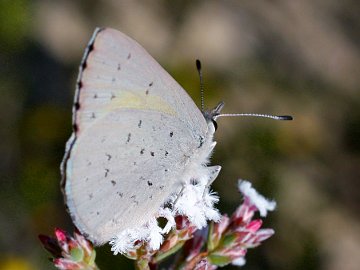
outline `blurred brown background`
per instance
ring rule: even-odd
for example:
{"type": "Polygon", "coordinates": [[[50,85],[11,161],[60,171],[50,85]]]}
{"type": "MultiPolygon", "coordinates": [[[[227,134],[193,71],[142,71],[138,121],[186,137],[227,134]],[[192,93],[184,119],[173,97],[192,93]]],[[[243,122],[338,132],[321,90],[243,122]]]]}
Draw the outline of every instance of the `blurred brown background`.
{"type": "MultiPolygon", "coordinates": [[[[72,230],[70,218],[65,212],[59,185],[59,166],[64,150],[64,145],[71,132],[71,107],[78,67],[84,48],[96,26],[109,26],[125,32],[145,47],[194,98],[199,103],[199,84],[194,62],[196,58],[202,59],[206,93],[206,105],[212,108],[220,99],[226,102],[225,112],[250,112],[284,114],[293,114],[294,122],[278,122],[265,119],[243,118],[220,119],[216,137],[218,144],[212,163],[222,165],[223,169],[214,186],[221,196],[221,211],[231,213],[240,202],[235,186],[238,178],[251,179],[256,188],[268,197],[276,199],[279,208],[266,219],[265,226],[276,229],[276,234],[262,246],[248,253],[245,269],[339,269],[346,270],[359,269],[360,261],[360,91],[360,4],[357,0],[249,1],[164,1],[142,1],[90,0],[86,1],[0,0],[0,7],[0,205],[0,269],[13,270],[53,269],[37,238],[38,233],[51,234],[55,226],[72,230]]],[[[98,249],[98,263],[101,269],[132,269],[132,263],[119,256],[111,256],[109,246],[98,249]]]]}

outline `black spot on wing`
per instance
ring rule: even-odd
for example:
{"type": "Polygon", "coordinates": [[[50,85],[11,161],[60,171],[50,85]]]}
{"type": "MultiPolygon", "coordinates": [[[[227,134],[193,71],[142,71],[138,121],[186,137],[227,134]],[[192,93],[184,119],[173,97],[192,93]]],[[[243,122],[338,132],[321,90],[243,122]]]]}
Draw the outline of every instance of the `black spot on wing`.
{"type": "Polygon", "coordinates": [[[116,185],[116,181],[112,180],[111,181],[112,185],[115,186],[116,185]]]}
{"type": "Polygon", "coordinates": [[[94,44],[92,41],[92,43],[88,45],[88,55],[94,48],[94,44]]]}
{"type": "Polygon", "coordinates": [[[172,137],[173,137],[174,134],[172,130],[169,134],[171,138],[172,137]]]}
{"type": "Polygon", "coordinates": [[[141,128],[142,122],[142,120],[139,120],[138,127],[139,128],[141,128]]]}
{"type": "Polygon", "coordinates": [[[129,198],[133,199],[133,201],[137,206],[139,203],[140,202],[136,200],[136,196],[134,195],[133,195],[129,198]]]}
{"type": "Polygon", "coordinates": [[[152,152],[150,152],[151,156],[154,156],[154,152],[150,151],[152,152]]]}
{"type": "Polygon", "coordinates": [[[190,184],[195,186],[198,185],[198,180],[194,178],[191,178],[190,180],[190,184]]]}
{"type": "Polygon", "coordinates": [[[129,143],[131,139],[131,133],[128,133],[127,139],[126,143],[129,143]]]}
{"type": "Polygon", "coordinates": [[[144,154],[145,149],[143,147],[140,152],[140,154],[144,154]]]}
{"type": "MultiPolygon", "coordinates": [[[[147,95],[149,94],[149,90],[148,88],[145,92],[146,96],[147,95]]],[[[154,82],[150,82],[148,86],[151,87],[152,87],[153,83],[154,82]]]]}
{"type": "Polygon", "coordinates": [[[105,169],[105,177],[107,177],[110,170],[109,169],[105,169]]]}
{"type": "Polygon", "coordinates": [[[87,65],[87,63],[85,60],[81,65],[82,70],[86,69],[87,65]]]}
{"type": "Polygon", "coordinates": [[[152,186],[154,184],[150,181],[147,181],[148,186],[152,186]]]}
{"type": "Polygon", "coordinates": [[[198,148],[199,148],[203,145],[204,141],[204,137],[202,136],[200,136],[199,139],[199,144],[198,148]]]}

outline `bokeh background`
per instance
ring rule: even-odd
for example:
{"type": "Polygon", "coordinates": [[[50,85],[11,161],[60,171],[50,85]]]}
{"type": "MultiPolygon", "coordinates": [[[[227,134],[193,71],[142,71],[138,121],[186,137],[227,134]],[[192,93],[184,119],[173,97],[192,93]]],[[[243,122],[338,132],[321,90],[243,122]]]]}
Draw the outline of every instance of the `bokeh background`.
{"type": "MultiPolygon", "coordinates": [[[[265,119],[247,118],[220,118],[216,138],[218,142],[212,163],[222,165],[223,169],[214,186],[221,196],[220,209],[230,214],[241,201],[236,189],[237,178],[250,179],[256,188],[268,197],[276,199],[279,208],[267,220],[265,226],[276,229],[276,234],[262,246],[248,253],[245,269],[332,269],[353,270],[360,268],[360,88],[360,4],[357,0],[247,1],[193,1],[189,0],[161,1],[122,1],[110,0],[94,1],[0,0],[0,265],[0,269],[10,270],[54,269],[36,237],[39,233],[52,234],[54,226],[72,230],[71,220],[65,211],[59,185],[60,178],[59,165],[63,155],[65,143],[71,133],[71,107],[78,67],[84,48],[96,26],[109,26],[123,31],[143,45],[189,93],[199,104],[199,84],[194,62],[196,58],[202,59],[206,93],[206,106],[213,107],[220,99],[226,102],[225,112],[252,112],[282,114],[292,114],[296,120],[289,122],[279,122],[265,119]]],[[[103,269],[132,269],[132,263],[120,256],[111,256],[109,245],[98,249],[98,265],[103,269]]]]}

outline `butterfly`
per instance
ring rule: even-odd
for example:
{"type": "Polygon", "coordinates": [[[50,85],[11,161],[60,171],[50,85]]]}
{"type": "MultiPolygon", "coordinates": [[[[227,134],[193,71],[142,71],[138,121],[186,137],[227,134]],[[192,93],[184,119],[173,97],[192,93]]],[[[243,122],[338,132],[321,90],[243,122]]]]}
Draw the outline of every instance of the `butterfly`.
{"type": "MultiPolygon", "coordinates": [[[[87,238],[96,244],[102,244],[109,241],[120,232],[144,224],[155,215],[159,208],[173,194],[180,194],[184,184],[192,182],[202,182],[206,187],[218,176],[221,166],[208,166],[210,156],[216,144],[213,139],[217,117],[243,115],[260,116],[289,121],[289,116],[275,116],[251,114],[219,114],[224,105],[220,103],[212,110],[199,109],[183,88],[134,40],[119,31],[108,28],[97,28],[94,33],[85,51],[79,70],[73,108],[73,134],[67,143],[65,155],[61,166],[63,191],[66,205],[75,225],[87,238]]],[[[201,77],[201,63],[197,60],[197,67],[201,77]]]]}

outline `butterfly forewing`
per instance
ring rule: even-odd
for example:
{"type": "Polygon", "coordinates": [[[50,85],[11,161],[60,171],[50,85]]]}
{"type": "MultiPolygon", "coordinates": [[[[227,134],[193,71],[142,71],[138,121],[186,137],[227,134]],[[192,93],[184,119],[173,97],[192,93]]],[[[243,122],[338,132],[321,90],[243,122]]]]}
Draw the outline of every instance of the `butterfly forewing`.
{"type": "Polygon", "coordinates": [[[136,42],[118,31],[111,29],[98,30],[94,38],[93,44],[89,45],[88,57],[84,61],[83,68],[79,85],[76,115],[75,122],[80,133],[97,118],[119,107],[144,109],[148,109],[160,111],[165,111],[173,114],[184,121],[193,132],[198,132],[200,136],[206,132],[207,126],[202,114],[189,96],[182,88],[149,54],[136,42]]]}
{"type": "Polygon", "coordinates": [[[110,29],[97,29],[89,44],[82,63],[78,80],[78,87],[75,98],[73,123],[74,133],[67,145],[67,149],[62,166],[63,179],[66,203],[76,226],[93,241],[100,244],[108,241],[122,231],[140,226],[151,218],[159,208],[172,193],[179,191],[183,182],[187,164],[194,151],[201,145],[207,131],[206,121],[200,111],[188,95],[150,55],[137,43],[120,32],[110,29]]]}

